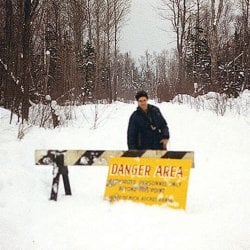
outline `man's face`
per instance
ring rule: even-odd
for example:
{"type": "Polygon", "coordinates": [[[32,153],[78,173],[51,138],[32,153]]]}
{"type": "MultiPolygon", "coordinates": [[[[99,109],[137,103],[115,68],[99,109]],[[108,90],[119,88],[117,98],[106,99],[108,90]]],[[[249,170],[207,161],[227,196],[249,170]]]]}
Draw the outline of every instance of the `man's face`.
{"type": "Polygon", "coordinates": [[[148,105],[148,99],[145,97],[140,97],[138,100],[138,105],[141,109],[145,111],[146,109],[147,111],[148,105]]]}

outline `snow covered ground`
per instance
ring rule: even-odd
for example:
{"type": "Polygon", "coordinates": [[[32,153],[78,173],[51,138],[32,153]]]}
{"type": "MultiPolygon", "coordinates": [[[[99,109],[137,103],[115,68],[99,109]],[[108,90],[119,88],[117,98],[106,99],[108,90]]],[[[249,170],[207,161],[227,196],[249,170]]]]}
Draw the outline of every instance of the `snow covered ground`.
{"type": "Polygon", "coordinates": [[[98,105],[98,111],[100,118],[94,130],[94,105],[89,105],[75,108],[73,114],[76,119],[67,126],[53,130],[32,127],[21,141],[17,139],[17,132],[18,128],[15,124],[9,125],[9,112],[0,108],[0,250],[25,249],[78,249],[174,249],[207,250],[219,249],[246,250],[250,248],[250,126],[248,117],[227,112],[225,116],[218,116],[210,111],[197,111],[185,105],[172,104],[168,103],[157,104],[168,121],[171,133],[170,150],[195,150],[195,168],[191,172],[186,211],[169,209],[123,201],[110,205],[103,197],[108,167],[70,167],[70,178],[73,196],[66,197],[61,186],[58,202],[48,201],[52,177],[52,170],[50,166],[39,167],[34,165],[34,149],[127,149],[126,142],[126,133],[128,120],[130,115],[136,106],[132,104],[115,103],[111,105],[98,105]]]}

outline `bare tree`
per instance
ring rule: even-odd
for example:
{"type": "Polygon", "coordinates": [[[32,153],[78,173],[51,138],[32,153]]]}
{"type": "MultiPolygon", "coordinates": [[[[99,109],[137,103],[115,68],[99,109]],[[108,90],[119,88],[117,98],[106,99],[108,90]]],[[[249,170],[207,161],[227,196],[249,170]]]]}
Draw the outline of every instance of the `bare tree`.
{"type": "Polygon", "coordinates": [[[162,4],[160,8],[160,14],[162,18],[166,20],[171,21],[173,28],[173,29],[176,34],[176,43],[178,55],[179,70],[178,77],[178,86],[177,91],[180,92],[185,91],[185,73],[184,66],[185,58],[185,41],[187,33],[187,28],[188,20],[190,15],[190,11],[191,5],[186,1],[188,0],[162,0],[162,4]]]}
{"type": "Polygon", "coordinates": [[[218,80],[217,76],[218,70],[218,30],[219,24],[223,10],[224,5],[224,0],[219,0],[218,7],[217,9],[216,6],[216,2],[215,0],[211,0],[211,14],[210,33],[210,43],[211,63],[211,84],[215,86],[218,85],[218,80]]]}
{"type": "Polygon", "coordinates": [[[118,48],[119,32],[125,20],[125,18],[129,12],[131,3],[131,1],[125,0],[114,0],[114,6],[113,4],[114,12],[114,56],[113,71],[113,75],[112,80],[113,78],[114,100],[118,99],[117,98],[117,87],[118,81],[117,64],[118,52],[118,48]]]}

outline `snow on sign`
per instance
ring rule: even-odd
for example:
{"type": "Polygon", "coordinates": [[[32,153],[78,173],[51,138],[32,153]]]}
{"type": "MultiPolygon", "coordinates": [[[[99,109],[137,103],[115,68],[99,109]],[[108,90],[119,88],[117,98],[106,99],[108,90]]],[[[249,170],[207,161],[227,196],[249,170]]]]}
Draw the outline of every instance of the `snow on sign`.
{"type": "Polygon", "coordinates": [[[118,157],[116,158],[111,158],[109,162],[109,169],[104,199],[112,202],[120,200],[129,200],[150,205],[158,205],[178,209],[186,209],[186,203],[188,184],[191,165],[192,167],[192,161],[187,159],[177,159],[143,158],[134,158],[118,157]]]}

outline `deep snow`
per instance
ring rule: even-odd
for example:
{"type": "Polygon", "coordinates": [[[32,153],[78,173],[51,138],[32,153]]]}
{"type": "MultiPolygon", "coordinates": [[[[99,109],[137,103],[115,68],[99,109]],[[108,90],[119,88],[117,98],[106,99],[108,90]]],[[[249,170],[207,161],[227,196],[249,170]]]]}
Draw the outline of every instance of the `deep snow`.
{"type": "Polygon", "coordinates": [[[93,129],[94,105],[73,108],[75,119],[67,127],[59,128],[54,130],[32,127],[21,141],[16,138],[18,126],[9,124],[9,112],[0,108],[0,242],[0,250],[25,249],[164,249],[209,249],[250,249],[250,126],[246,117],[229,112],[223,117],[208,111],[197,111],[184,105],[166,103],[157,104],[166,118],[171,131],[171,138],[168,149],[173,150],[195,150],[195,169],[191,170],[190,182],[188,192],[187,211],[175,210],[123,201],[113,204],[103,200],[103,196],[108,167],[70,167],[70,178],[73,196],[67,198],[63,193],[62,182],[58,202],[48,201],[52,178],[52,169],[48,166],[39,167],[34,165],[34,149],[126,149],[126,133],[129,116],[135,108],[135,104],[125,104],[117,102],[111,105],[98,105],[100,121],[96,129],[93,129]]]}

